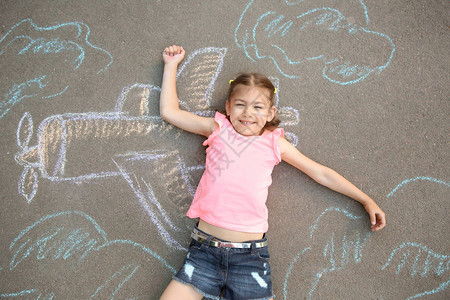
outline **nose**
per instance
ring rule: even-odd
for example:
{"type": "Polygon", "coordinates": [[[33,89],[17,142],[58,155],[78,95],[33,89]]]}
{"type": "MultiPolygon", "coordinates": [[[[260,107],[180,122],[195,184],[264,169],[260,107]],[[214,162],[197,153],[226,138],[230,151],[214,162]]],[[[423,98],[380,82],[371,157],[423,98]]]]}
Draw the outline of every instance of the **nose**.
{"type": "Polygon", "coordinates": [[[251,107],[247,106],[244,108],[243,114],[244,116],[248,116],[252,114],[252,112],[251,107]]]}

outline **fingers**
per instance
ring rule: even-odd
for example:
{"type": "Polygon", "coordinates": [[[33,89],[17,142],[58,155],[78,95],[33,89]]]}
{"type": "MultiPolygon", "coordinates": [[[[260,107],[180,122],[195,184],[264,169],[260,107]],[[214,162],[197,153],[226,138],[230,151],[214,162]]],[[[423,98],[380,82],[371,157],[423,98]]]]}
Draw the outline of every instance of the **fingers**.
{"type": "Polygon", "coordinates": [[[382,229],[386,226],[386,222],[385,215],[382,211],[380,212],[378,212],[370,216],[372,225],[372,227],[371,225],[372,231],[377,231],[382,229]]]}
{"type": "Polygon", "coordinates": [[[385,213],[378,207],[375,202],[371,201],[372,202],[369,202],[364,206],[366,210],[370,217],[372,231],[377,231],[383,229],[386,225],[385,213]]]}
{"type": "Polygon", "coordinates": [[[166,47],[164,50],[164,54],[170,56],[174,56],[178,54],[180,54],[184,51],[182,47],[181,46],[173,45],[172,46],[166,47]]]}

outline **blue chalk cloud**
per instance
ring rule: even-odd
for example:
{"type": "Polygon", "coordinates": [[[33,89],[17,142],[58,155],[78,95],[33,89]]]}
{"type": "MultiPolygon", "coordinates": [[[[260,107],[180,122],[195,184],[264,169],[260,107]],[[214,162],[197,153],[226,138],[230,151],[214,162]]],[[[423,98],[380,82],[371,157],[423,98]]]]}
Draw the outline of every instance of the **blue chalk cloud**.
{"type": "Polygon", "coordinates": [[[388,67],[393,57],[395,50],[395,45],[389,36],[383,33],[374,31],[369,28],[369,17],[367,8],[362,0],[350,2],[327,5],[326,1],[267,1],[252,0],[247,5],[240,18],[239,23],[235,30],[235,42],[244,52],[247,57],[253,61],[268,60],[272,62],[283,76],[293,79],[298,79],[305,76],[305,65],[315,62],[320,66],[323,77],[331,82],[343,85],[353,84],[362,81],[372,74],[378,74],[388,67]],[[346,16],[342,11],[348,11],[346,16]]]}
{"type": "MultiPolygon", "coordinates": [[[[11,107],[27,98],[39,98],[44,99],[56,97],[66,92],[71,84],[70,80],[63,82],[65,74],[76,72],[85,63],[88,56],[97,55],[102,58],[96,59],[94,74],[98,74],[106,70],[113,63],[113,57],[109,52],[95,45],[89,40],[90,32],[89,26],[81,22],[70,22],[48,27],[40,27],[30,19],[24,19],[11,27],[4,36],[0,38],[0,57],[11,64],[2,76],[2,86],[8,90],[0,100],[0,120],[13,108],[11,107]],[[17,59],[20,59],[20,69],[17,69],[17,59]]],[[[92,59],[87,65],[92,65],[92,59]]]]}

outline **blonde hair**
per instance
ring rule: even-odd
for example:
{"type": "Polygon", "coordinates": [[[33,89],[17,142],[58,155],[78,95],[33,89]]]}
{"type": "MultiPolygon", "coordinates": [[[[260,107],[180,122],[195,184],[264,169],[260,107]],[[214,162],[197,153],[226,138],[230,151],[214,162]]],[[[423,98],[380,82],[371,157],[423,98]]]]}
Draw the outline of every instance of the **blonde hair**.
{"type": "MultiPolygon", "coordinates": [[[[240,73],[236,79],[230,81],[230,86],[228,91],[228,95],[227,100],[231,99],[235,91],[236,86],[240,84],[252,87],[257,87],[269,90],[269,103],[270,107],[274,106],[275,102],[275,97],[276,89],[272,82],[264,75],[257,73],[240,73]]],[[[265,124],[262,130],[266,130],[272,131],[277,128],[281,121],[275,115],[273,119],[265,124]]]]}

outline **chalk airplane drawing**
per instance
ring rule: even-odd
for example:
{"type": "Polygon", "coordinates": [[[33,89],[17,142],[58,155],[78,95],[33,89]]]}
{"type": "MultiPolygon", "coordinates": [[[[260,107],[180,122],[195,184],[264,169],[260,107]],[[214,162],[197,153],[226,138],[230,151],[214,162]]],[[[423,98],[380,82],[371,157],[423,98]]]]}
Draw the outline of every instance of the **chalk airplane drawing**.
{"type": "Polygon", "coordinates": [[[368,9],[362,0],[346,1],[325,1],[286,1],[252,0],[245,7],[235,31],[235,42],[244,52],[247,57],[253,61],[262,60],[271,60],[278,70],[283,76],[294,79],[300,78],[303,73],[302,69],[304,65],[320,61],[322,66],[322,76],[329,81],[342,85],[352,84],[362,81],[372,74],[380,73],[389,65],[395,51],[395,45],[389,36],[383,33],[369,30],[369,22],[368,9]],[[345,15],[342,11],[349,11],[345,15]]]}
{"type": "MultiPolygon", "coordinates": [[[[168,276],[177,272],[166,260],[146,246],[130,240],[109,240],[107,234],[93,218],[83,212],[75,211],[64,211],[45,216],[20,232],[9,245],[10,255],[9,266],[0,270],[1,277],[6,279],[14,275],[13,271],[25,269],[33,286],[17,291],[0,291],[0,298],[26,297],[36,299],[42,299],[65,298],[68,289],[81,298],[88,299],[111,299],[118,295],[121,289],[129,282],[138,276],[146,282],[148,281],[148,272],[143,270],[139,276],[137,272],[150,262],[150,268],[154,269],[158,268],[168,276]],[[97,274],[96,280],[105,282],[93,290],[79,289],[84,276],[77,276],[64,281],[71,284],[60,286],[35,286],[40,279],[31,280],[33,276],[33,270],[27,269],[27,265],[37,263],[46,265],[46,270],[66,270],[68,274],[63,275],[70,277],[71,272],[100,264],[112,258],[105,257],[112,253],[105,251],[119,247],[133,255],[127,255],[125,259],[116,260],[119,269],[111,274],[110,269],[115,267],[111,262],[102,274],[97,274]]],[[[38,276],[42,278],[42,273],[37,272],[38,276]]],[[[125,295],[130,298],[135,295],[125,295]]],[[[5,285],[2,289],[6,289],[5,285]]]]}
{"type": "MultiPolygon", "coordinates": [[[[366,216],[356,216],[343,209],[330,207],[324,211],[311,226],[310,236],[311,244],[300,251],[291,262],[285,276],[283,291],[284,299],[289,299],[288,292],[297,287],[299,291],[308,291],[308,298],[311,299],[316,294],[319,283],[327,273],[342,271],[351,264],[360,264],[364,267],[362,261],[363,250],[372,233],[361,230],[350,230],[350,232],[344,232],[343,228],[348,228],[348,222],[360,222],[366,220],[366,216]],[[306,286],[295,286],[295,283],[288,281],[296,265],[300,265],[303,273],[310,272],[310,281],[306,282],[306,286]],[[323,218],[328,223],[332,223],[334,230],[330,233],[326,231],[318,233],[323,218]],[[312,262],[318,263],[310,269],[306,268],[312,262]],[[341,227],[338,222],[345,222],[341,227]],[[334,217],[337,220],[329,220],[334,217]]],[[[414,299],[443,292],[449,287],[450,283],[448,276],[450,269],[450,256],[446,254],[441,254],[419,242],[403,242],[392,250],[384,265],[380,266],[380,270],[397,277],[402,276],[407,279],[414,280],[417,284],[418,289],[422,288],[424,290],[415,294],[406,296],[406,299],[414,299]],[[435,286],[428,288],[437,279],[443,281],[435,286]]],[[[446,188],[450,187],[450,183],[436,178],[422,176],[414,178],[407,179],[398,185],[388,194],[387,198],[391,197],[399,190],[407,187],[410,183],[421,182],[429,182],[440,185],[446,188]]],[[[403,291],[404,294],[411,294],[412,290],[403,291]]],[[[361,223],[356,227],[363,228],[365,224],[361,223]]],[[[396,277],[393,282],[399,281],[396,277]]]]}
{"type": "Polygon", "coordinates": [[[185,217],[185,214],[195,192],[189,172],[178,152],[174,151],[155,150],[146,152],[124,154],[115,156],[113,159],[116,164],[118,169],[123,177],[131,187],[134,194],[143,208],[157,228],[163,240],[170,248],[187,251],[187,248],[179,242],[189,236],[189,232],[192,230],[193,224],[189,223],[185,217]],[[186,226],[179,227],[180,220],[186,221],[186,226]]]}
{"type": "MultiPolygon", "coordinates": [[[[202,165],[186,165],[186,162],[192,162],[188,155],[195,155],[191,149],[178,150],[176,144],[172,147],[170,143],[187,137],[183,131],[163,121],[157,111],[152,111],[151,104],[158,103],[160,87],[146,84],[134,84],[124,88],[118,99],[113,112],[95,112],[55,115],[42,120],[37,131],[37,145],[29,146],[33,133],[33,123],[30,113],[25,113],[19,123],[17,131],[17,142],[19,149],[15,160],[24,167],[18,186],[19,193],[29,202],[36,196],[40,176],[54,182],[66,182],[83,183],[104,178],[122,177],[128,182],[139,202],[159,230],[162,238],[171,249],[186,250],[173,235],[179,235],[189,228],[188,224],[181,228],[171,221],[186,212],[195,191],[195,181],[189,174],[205,167],[202,165]],[[158,186],[167,187],[167,192],[157,194],[154,184],[158,180],[158,186]],[[165,170],[156,177],[149,170],[165,170]],[[141,172],[142,165],[147,167],[147,172],[141,172]],[[162,144],[170,148],[161,150],[162,144]]],[[[200,115],[213,116],[215,112],[209,107],[215,82],[222,69],[226,48],[208,48],[196,49],[179,69],[177,76],[179,87],[180,103],[183,108],[200,115]]],[[[279,107],[279,93],[277,93],[276,102],[284,126],[296,126],[299,121],[298,111],[293,107],[279,107]]],[[[295,134],[287,132],[286,136],[295,144],[298,140],[295,134]]],[[[272,78],[275,84],[279,89],[279,79],[272,78]]]]}
{"type": "Polygon", "coordinates": [[[20,55],[22,59],[22,65],[30,69],[28,73],[33,74],[31,79],[26,80],[20,79],[20,83],[14,82],[14,73],[9,71],[8,76],[12,77],[13,83],[9,90],[0,101],[0,120],[7,114],[14,105],[27,98],[38,98],[45,99],[59,96],[67,91],[69,85],[61,86],[59,83],[61,74],[56,74],[54,69],[50,72],[44,68],[46,63],[43,58],[51,59],[57,71],[67,73],[75,71],[83,64],[87,55],[93,53],[106,57],[103,66],[96,70],[96,74],[103,72],[113,63],[113,57],[109,52],[91,43],[89,39],[90,31],[89,26],[81,22],[70,22],[48,27],[41,27],[37,25],[30,19],[25,19],[12,26],[0,40],[0,55],[20,55]]]}

